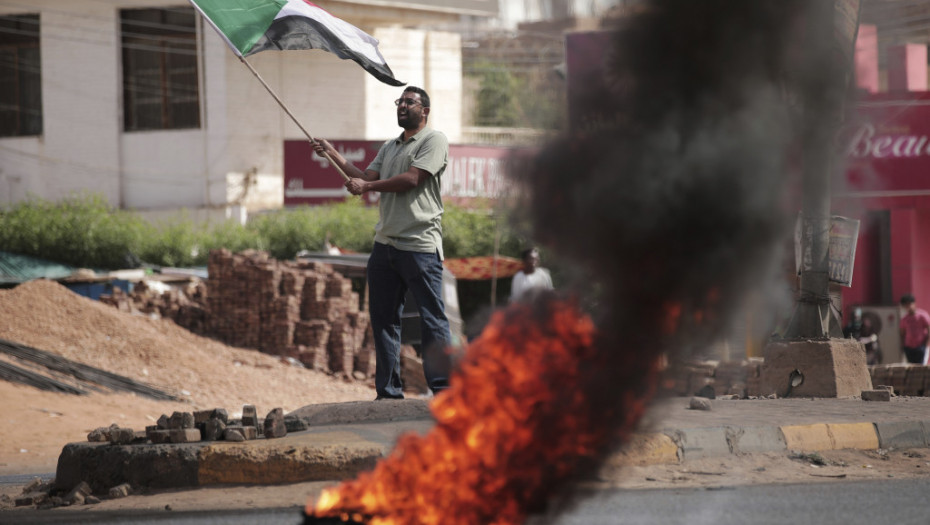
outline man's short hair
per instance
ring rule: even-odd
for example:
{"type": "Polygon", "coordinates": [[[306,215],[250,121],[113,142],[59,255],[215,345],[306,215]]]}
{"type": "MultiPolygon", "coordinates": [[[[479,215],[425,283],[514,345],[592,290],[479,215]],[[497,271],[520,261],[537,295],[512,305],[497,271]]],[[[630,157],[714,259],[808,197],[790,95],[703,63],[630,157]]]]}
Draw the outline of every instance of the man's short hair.
{"type": "Polygon", "coordinates": [[[414,86],[407,86],[404,90],[404,92],[412,92],[417,94],[420,96],[421,102],[423,107],[428,108],[430,107],[430,100],[429,96],[425,90],[421,88],[414,86]]]}
{"type": "Polygon", "coordinates": [[[908,305],[916,302],[915,297],[911,294],[906,294],[901,297],[900,302],[901,305],[908,305]]]}
{"type": "Polygon", "coordinates": [[[525,260],[533,253],[538,251],[539,250],[535,247],[531,247],[526,249],[521,252],[521,260],[525,260]]]}

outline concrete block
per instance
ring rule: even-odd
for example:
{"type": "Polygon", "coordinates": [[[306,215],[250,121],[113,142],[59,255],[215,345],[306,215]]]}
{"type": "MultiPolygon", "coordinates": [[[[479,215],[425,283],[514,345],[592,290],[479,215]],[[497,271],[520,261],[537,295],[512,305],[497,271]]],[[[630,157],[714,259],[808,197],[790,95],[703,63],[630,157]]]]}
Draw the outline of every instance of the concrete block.
{"type": "Polygon", "coordinates": [[[828,431],[833,439],[833,445],[835,449],[846,449],[873,450],[879,448],[879,440],[873,423],[847,423],[845,424],[827,424],[828,431]]]}
{"type": "Polygon", "coordinates": [[[875,425],[879,440],[879,448],[894,448],[898,449],[915,448],[924,448],[928,446],[928,436],[922,423],[917,421],[907,421],[903,422],[898,422],[876,423],[875,425]]]}
{"type": "Polygon", "coordinates": [[[824,341],[798,341],[771,343],[764,349],[764,362],[761,373],[761,395],[775,394],[779,397],[847,397],[860,395],[863,390],[872,390],[872,383],[862,345],[856,341],[848,339],[831,339],[824,341]],[[792,374],[799,371],[802,380],[797,384],[790,386],[792,374]]]}
{"type": "Polygon", "coordinates": [[[810,452],[828,450],[834,450],[834,444],[826,424],[813,424],[811,425],[783,426],[779,427],[785,439],[786,447],[789,450],[794,450],[802,452],[810,452]]]}
{"type": "Polygon", "coordinates": [[[723,427],[715,427],[713,428],[701,428],[676,431],[669,435],[677,444],[681,453],[682,461],[711,457],[728,456],[731,452],[727,438],[727,429],[723,427]]]}
{"type": "Polygon", "coordinates": [[[787,449],[785,438],[779,427],[773,426],[758,426],[754,427],[742,427],[734,428],[732,427],[727,429],[727,437],[732,453],[736,454],[743,453],[758,453],[778,451],[783,451],[787,449]]]}

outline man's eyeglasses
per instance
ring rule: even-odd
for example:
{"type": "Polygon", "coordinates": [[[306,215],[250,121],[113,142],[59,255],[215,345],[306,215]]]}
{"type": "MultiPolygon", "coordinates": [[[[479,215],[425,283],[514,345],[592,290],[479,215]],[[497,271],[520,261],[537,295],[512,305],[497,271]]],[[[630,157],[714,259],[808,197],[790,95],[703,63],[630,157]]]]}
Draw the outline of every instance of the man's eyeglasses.
{"type": "Polygon", "coordinates": [[[411,107],[418,104],[422,105],[422,102],[411,98],[402,98],[394,101],[395,106],[406,105],[407,107],[411,107]]]}

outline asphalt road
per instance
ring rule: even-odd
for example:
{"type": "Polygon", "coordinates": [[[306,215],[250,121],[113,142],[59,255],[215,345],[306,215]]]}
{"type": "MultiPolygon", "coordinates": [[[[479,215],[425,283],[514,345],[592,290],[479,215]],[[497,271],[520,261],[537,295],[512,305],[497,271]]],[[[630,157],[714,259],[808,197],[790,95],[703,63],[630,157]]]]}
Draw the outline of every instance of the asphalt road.
{"type": "MultiPolygon", "coordinates": [[[[610,524],[637,525],[869,525],[885,523],[900,525],[924,525],[930,522],[930,504],[926,501],[930,490],[930,480],[890,480],[782,485],[760,485],[713,489],[639,490],[607,490],[590,493],[568,512],[550,521],[540,517],[531,519],[527,525],[587,525],[610,524]]],[[[183,525],[242,525],[258,523],[272,525],[300,525],[301,509],[292,507],[243,511],[153,512],[104,513],[91,511],[79,514],[42,511],[15,514],[16,524],[183,525]]],[[[0,512],[0,524],[8,524],[13,516],[0,512]]]]}

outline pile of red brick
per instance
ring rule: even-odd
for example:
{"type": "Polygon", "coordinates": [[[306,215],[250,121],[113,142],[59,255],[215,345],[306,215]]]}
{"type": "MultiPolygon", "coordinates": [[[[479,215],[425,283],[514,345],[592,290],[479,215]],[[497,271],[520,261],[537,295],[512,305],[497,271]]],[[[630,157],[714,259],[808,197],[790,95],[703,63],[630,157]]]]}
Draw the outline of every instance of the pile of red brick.
{"type": "Polygon", "coordinates": [[[189,285],[184,291],[172,290],[158,294],[140,282],[129,295],[118,291],[99,299],[122,310],[158,314],[193,332],[213,338],[233,346],[256,349],[269,354],[293,358],[310,368],[356,379],[364,379],[374,375],[374,346],[368,313],[362,310],[358,293],[352,290],[352,282],[325,263],[305,261],[279,261],[260,251],[250,251],[234,254],[226,250],[214,250],[209,256],[207,281],[189,285]]]}

